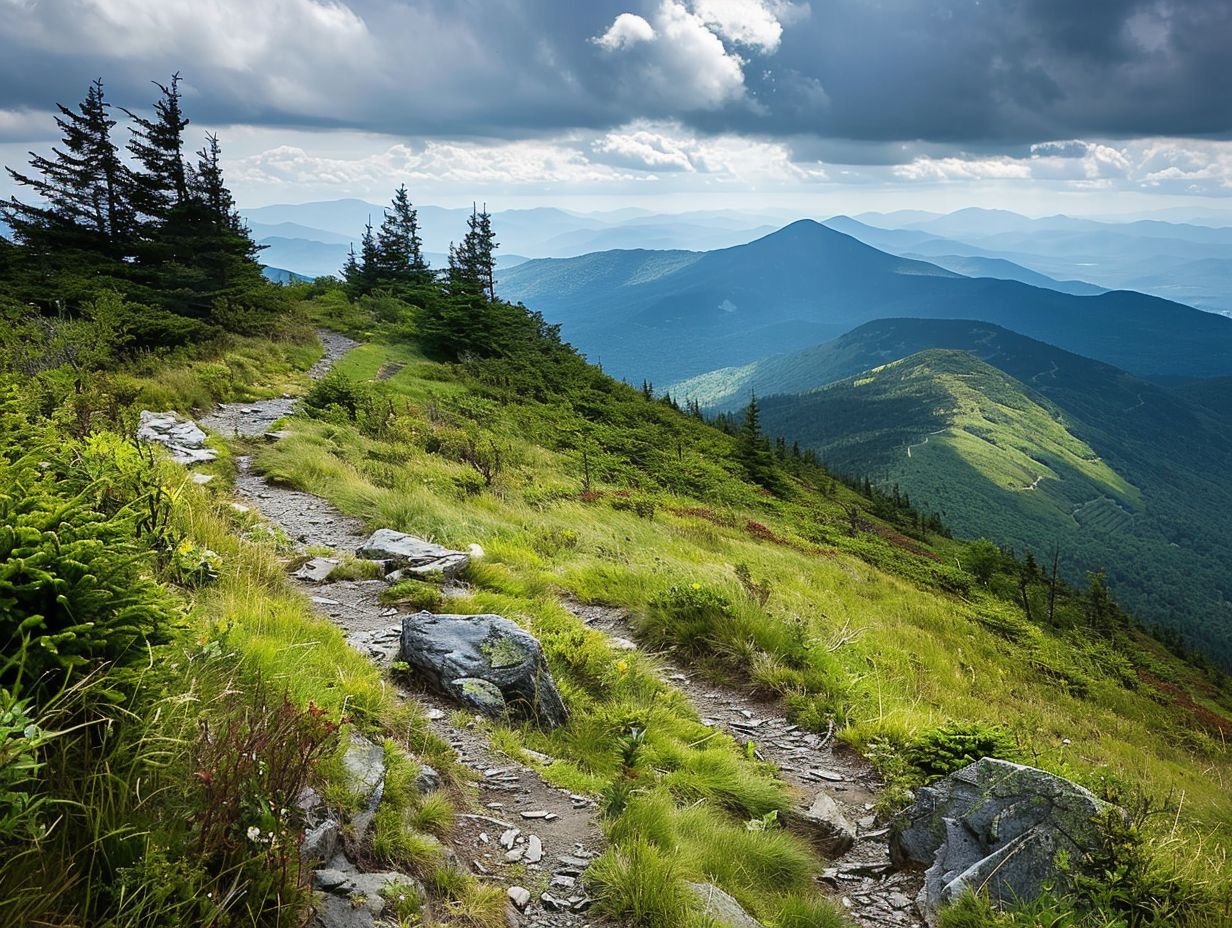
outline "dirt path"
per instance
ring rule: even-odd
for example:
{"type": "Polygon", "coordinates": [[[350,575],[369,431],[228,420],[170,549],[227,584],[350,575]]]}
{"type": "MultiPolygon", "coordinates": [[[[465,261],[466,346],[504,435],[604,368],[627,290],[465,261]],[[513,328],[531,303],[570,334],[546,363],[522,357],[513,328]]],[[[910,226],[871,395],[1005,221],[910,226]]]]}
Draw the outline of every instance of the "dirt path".
{"type": "Polygon", "coordinates": [[[949,429],[940,429],[929,433],[925,436],[924,441],[908,445],[906,450],[908,458],[912,458],[912,449],[927,445],[931,436],[945,433],[949,429]]]}
{"type": "MultiPolygon", "coordinates": [[[[480,719],[466,719],[454,704],[428,693],[399,688],[399,699],[419,703],[434,732],[453,746],[460,764],[473,772],[476,809],[459,814],[451,844],[460,861],[486,879],[531,890],[532,902],[520,916],[521,923],[534,928],[589,928],[603,923],[583,914],[589,902],[582,887],[581,874],[604,845],[594,801],[547,784],[532,767],[515,763],[493,751],[480,719]]],[[[271,483],[252,471],[250,456],[238,456],[236,495],[300,545],[329,547],[340,553],[355,550],[367,536],[359,520],[346,516],[316,496],[271,483]]],[[[351,643],[379,661],[389,661],[401,620],[399,610],[381,604],[379,594],[387,585],[380,580],[317,583],[293,577],[292,583],[310,598],[315,610],[342,628],[351,643]]],[[[273,423],[295,411],[295,400],[287,397],[248,403],[225,404],[200,422],[223,435],[251,438],[267,433],[273,423]]],[[[308,372],[315,380],[325,375],[334,362],[358,343],[334,333],[320,332],[326,355],[308,372]]]]}
{"type": "MultiPolygon", "coordinates": [[[[802,808],[807,808],[820,791],[831,796],[858,833],[854,847],[826,869],[822,878],[858,924],[872,928],[920,925],[911,905],[921,886],[917,874],[891,872],[888,852],[888,826],[876,817],[874,808],[881,786],[868,762],[853,751],[835,743],[832,737],[803,731],[784,718],[782,705],[775,700],[759,698],[740,689],[691,676],[667,655],[657,655],[669,682],[688,697],[706,725],[727,732],[742,744],[752,743],[758,757],[776,765],[781,779],[789,785],[802,808]]],[[[636,637],[627,613],[620,608],[567,602],[563,604],[588,625],[626,642],[636,637]]]]}
{"type": "MultiPolygon", "coordinates": [[[[400,687],[399,698],[419,703],[435,732],[452,746],[460,763],[473,772],[477,799],[475,811],[460,814],[452,844],[460,860],[487,879],[532,890],[532,903],[521,916],[521,924],[533,928],[586,928],[604,923],[581,913],[586,903],[580,880],[588,861],[601,852],[604,843],[594,800],[547,784],[531,766],[514,762],[492,749],[483,720],[466,718],[453,703],[432,694],[400,687]]],[[[873,812],[879,785],[866,760],[825,737],[789,725],[778,702],[756,698],[741,690],[690,677],[668,659],[661,659],[669,682],[688,697],[706,723],[753,745],[760,757],[773,763],[805,808],[820,791],[831,796],[857,831],[856,845],[826,870],[821,879],[859,925],[869,928],[904,928],[921,924],[910,908],[919,887],[917,875],[890,872],[885,826],[873,812]]],[[[340,553],[354,550],[366,537],[361,521],[344,515],[319,497],[271,483],[252,471],[250,457],[239,456],[236,494],[300,545],[329,547],[340,553]]],[[[378,662],[389,662],[396,653],[401,612],[378,599],[386,584],[379,580],[316,583],[294,578],[293,583],[311,598],[315,609],[345,631],[350,642],[378,662]]],[[[287,397],[245,404],[227,404],[200,421],[221,434],[252,438],[267,433],[274,422],[294,412],[295,400],[287,397]]],[[[585,624],[627,641],[634,635],[626,613],[618,608],[565,603],[585,624]]],[[[356,343],[334,333],[320,333],[327,353],[309,373],[318,379],[356,343]]]]}

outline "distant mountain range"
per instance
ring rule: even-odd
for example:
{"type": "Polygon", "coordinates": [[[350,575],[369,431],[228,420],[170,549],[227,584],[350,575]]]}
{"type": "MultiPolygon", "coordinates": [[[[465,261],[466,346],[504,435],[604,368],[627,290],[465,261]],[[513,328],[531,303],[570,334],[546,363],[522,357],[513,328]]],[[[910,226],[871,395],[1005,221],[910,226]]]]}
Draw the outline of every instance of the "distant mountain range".
{"type": "Polygon", "coordinates": [[[1080,279],[1107,289],[1137,290],[1216,312],[1232,313],[1232,217],[1213,211],[1184,211],[1167,215],[1192,218],[1193,222],[1165,221],[1161,218],[1114,222],[1059,216],[1032,219],[1006,210],[965,209],[946,215],[921,213],[865,214],[855,218],[836,217],[826,223],[876,247],[901,255],[934,260],[945,255],[1002,259],[1056,279],[1080,279]]]}
{"type": "Polygon", "coordinates": [[[868,323],[828,343],[733,370],[714,372],[675,386],[677,397],[693,396],[713,408],[737,409],[757,390],[765,429],[815,451],[837,470],[867,474],[885,486],[896,484],[918,504],[939,512],[955,531],[966,536],[987,536],[1043,559],[1058,544],[1070,578],[1080,583],[1086,570],[1106,569],[1115,592],[1142,619],[1184,632],[1190,642],[1232,664],[1232,564],[1226,557],[1227,538],[1232,534],[1232,486],[1226,479],[1232,459],[1232,378],[1204,381],[1169,391],[1117,369],[986,323],[954,320],[886,319],[868,323]]]}
{"type": "MultiPolygon", "coordinates": [[[[967,209],[944,215],[914,210],[824,219],[825,224],[886,252],[929,262],[964,275],[1014,280],[1080,296],[1112,289],[1132,289],[1217,312],[1232,312],[1232,212],[1196,209],[1163,211],[1154,219],[1100,221],[1062,216],[1033,219],[1003,210],[967,209]]],[[[500,210],[493,215],[504,265],[509,266],[527,258],[570,257],[614,249],[713,250],[744,244],[774,231],[793,216],[782,210],[713,210],[664,215],[640,209],[585,213],[555,208],[500,210]]],[[[300,204],[285,204],[242,210],[257,240],[268,245],[267,262],[310,276],[336,272],[351,242],[358,243],[366,221],[379,225],[384,206],[356,198],[300,204]]],[[[468,208],[419,207],[426,251],[441,255],[463,234],[468,208]]]]}
{"type": "Polygon", "coordinates": [[[1232,319],[1139,293],[1114,291],[1085,297],[1004,279],[966,277],[932,263],[888,254],[818,222],[800,221],[747,244],[709,252],[669,251],[609,251],[568,259],[531,260],[503,273],[499,289],[508,298],[522,301],[563,326],[564,336],[610,371],[631,380],[670,383],[720,367],[744,364],[797,346],[824,341],[872,319],[894,316],[973,319],[1001,324],[1017,332],[1120,367],[1144,377],[1212,377],[1232,373],[1232,319]]]}

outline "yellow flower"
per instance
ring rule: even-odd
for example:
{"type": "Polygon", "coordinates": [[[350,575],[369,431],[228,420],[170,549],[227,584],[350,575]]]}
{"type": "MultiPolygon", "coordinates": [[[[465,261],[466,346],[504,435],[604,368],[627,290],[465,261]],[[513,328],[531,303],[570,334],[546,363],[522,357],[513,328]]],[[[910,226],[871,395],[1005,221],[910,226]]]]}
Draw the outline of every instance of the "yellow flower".
{"type": "Polygon", "coordinates": [[[692,589],[696,590],[700,590],[702,587],[701,583],[695,582],[692,585],[692,589]]]}
{"type": "Polygon", "coordinates": [[[628,672],[629,668],[628,661],[621,659],[616,662],[615,666],[618,672],[623,675],[628,672]]]}

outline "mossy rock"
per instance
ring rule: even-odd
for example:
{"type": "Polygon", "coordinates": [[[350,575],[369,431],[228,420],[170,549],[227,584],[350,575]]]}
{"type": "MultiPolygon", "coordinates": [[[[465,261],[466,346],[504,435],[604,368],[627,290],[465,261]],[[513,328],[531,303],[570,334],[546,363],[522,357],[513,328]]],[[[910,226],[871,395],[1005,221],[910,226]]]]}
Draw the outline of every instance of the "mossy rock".
{"type": "Polygon", "coordinates": [[[560,726],[567,720],[566,711],[538,641],[514,622],[497,615],[455,615],[421,612],[403,619],[400,656],[422,679],[439,692],[489,716],[531,719],[547,727],[560,726]]]}

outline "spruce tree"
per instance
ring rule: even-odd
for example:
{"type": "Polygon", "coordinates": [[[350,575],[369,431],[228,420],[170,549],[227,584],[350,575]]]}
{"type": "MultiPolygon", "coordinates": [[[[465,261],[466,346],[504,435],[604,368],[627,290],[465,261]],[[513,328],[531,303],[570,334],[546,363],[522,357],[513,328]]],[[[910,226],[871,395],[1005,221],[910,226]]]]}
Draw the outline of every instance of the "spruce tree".
{"type": "Polygon", "coordinates": [[[760,410],[755,393],[751,393],[749,403],[745,410],[744,421],[737,434],[738,442],[737,455],[749,478],[763,487],[773,490],[778,487],[778,477],[768,441],[763,434],[760,423],[760,410]]]}
{"type": "Polygon", "coordinates": [[[121,160],[110,134],[116,123],[110,116],[101,78],[91,84],[86,97],[76,110],[57,104],[60,115],[55,118],[63,139],[48,158],[31,152],[29,175],[7,168],[13,182],[31,189],[43,203],[27,204],[12,196],[0,213],[13,230],[17,242],[41,256],[58,256],[71,262],[68,252],[86,250],[121,258],[133,225],[130,201],[131,176],[121,160]]]}
{"type": "Polygon", "coordinates": [[[377,268],[382,283],[410,285],[422,285],[431,281],[431,273],[422,253],[422,241],[419,231],[417,211],[411,205],[405,185],[401,185],[394,194],[390,210],[386,211],[376,239],[377,268]]]}
{"type": "Polygon", "coordinates": [[[174,209],[185,207],[189,199],[188,171],[184,159],[184,131],[190,122],[182,112],[178,72],[167,85],[155,82],[162,96],[154,105],[154,116],[151,120],[128,110],[123,110],[133,122],[128,150],[142,169],[135,174],[134,205],[145,222],[157,224],[166,221],[174,209]]]}

